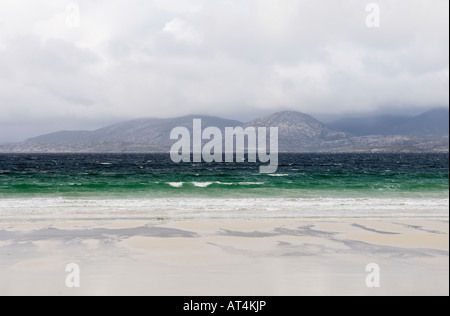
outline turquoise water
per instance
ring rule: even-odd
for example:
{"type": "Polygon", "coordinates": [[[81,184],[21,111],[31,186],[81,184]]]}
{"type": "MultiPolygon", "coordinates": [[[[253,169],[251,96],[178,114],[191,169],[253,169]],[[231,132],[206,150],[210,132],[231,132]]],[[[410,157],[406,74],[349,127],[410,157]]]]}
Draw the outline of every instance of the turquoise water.
{"type": "Polygon", "coordinates": [[[398,197],[411,198],[449,198],[449,154],[281,154],[278,173],[270,175],[259,174],[258,164],[248,163],[172,163],[168,154],[24,154],[22,155],[0,155],[0,199],[21,198],[102,198],[106,199],[141,198],[286,198],[394,198],[398,197]]]}

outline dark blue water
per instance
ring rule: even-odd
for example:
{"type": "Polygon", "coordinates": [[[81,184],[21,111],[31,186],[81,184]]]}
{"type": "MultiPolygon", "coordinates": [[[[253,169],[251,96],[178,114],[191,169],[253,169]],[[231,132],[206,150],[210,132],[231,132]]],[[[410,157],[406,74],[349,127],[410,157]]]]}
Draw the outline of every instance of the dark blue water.
{"type": "Polygon", "coordinates": [[[173,163],[168,154],[31,154],[9,155],[1,154],[0,159],[0,198],[37,197],[101,197],[105,198],[124,197],[216,197],[375,197],[415,196],[447,197],[449,188],[449,154],[281,154],[278,173],[270,175],[259,174],[258,164],[248,163],[173,163]]]}

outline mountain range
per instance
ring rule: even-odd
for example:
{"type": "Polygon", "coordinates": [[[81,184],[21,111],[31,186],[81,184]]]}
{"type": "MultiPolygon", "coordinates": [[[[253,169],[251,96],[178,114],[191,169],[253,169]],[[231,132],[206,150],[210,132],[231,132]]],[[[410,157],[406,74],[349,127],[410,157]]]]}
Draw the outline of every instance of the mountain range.
{"type": "Polygon", "coordinates": [[[202,119],[203,128],[214,126],[222,130],[226,127],[234,127],[238,126],[247,127],[279,127],[279,152],[372,152],[376,151],[389,152],[449,152],[449,109],[435,109],[414,117],[400,116],[388,116],[356,117],[343,119],[327,124],[321,122],[309,115],[293,111],[285,111],[259,118],[247,123],[215,117],[198,115],[167,119],[139,119],[122,122],[93,131],[61,131],[32,138],[20,143],[7,144],[0,146],[0,152],[7,153],[32,153],[105,152],[167,152],[175,141],[170,139],[170,132],[175,127],[181,126],[192,130],[193,119],[198,118],[202,119]]]}
{"type": "Polygon", "coordinates": [[[335,130],[342,131],[357,136],[380,135],[399,135],[424,137],[428,137],[432,139],[438,137],[442,137],[449,134],[449,113],[448,109],[434,109],[415,117],[395,115],[385,115],[366,117],[357,117],[341,119],[328,124],[328,127],[335,130]]]}

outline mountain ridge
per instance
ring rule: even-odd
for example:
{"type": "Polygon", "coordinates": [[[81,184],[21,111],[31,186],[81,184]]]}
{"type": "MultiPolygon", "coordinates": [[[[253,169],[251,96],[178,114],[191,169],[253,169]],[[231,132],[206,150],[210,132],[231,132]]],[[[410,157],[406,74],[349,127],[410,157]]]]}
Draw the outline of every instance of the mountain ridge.
{"type": "Polygon", "coordinates": [[[357,151],[432,152],[448,152],[448,119],[443,118],[443,109],[436,109],[411,118],[400,118],[400,124],[394,126],[384,135],[357,135],[332,128],[334,124],[324,124],[310,115],[294,111],[283,111],[257,118],[246,123],[234,120],[228,120],[216,116],[196,115],[189,115],[176,118],[161,119],[153,118],[142,118],[121,122],[92,131],[61,131],[38,136],[19,143],[0,145],[0,152],[7,153],[29,152],[56,153],[83,152],[167,152],[175,141],[170,139],[170,132],[175,127],[181,126],[192,130],[192,119],[197,118],[202,119],[202,127],[215,126],[222,130],[226,127],[279,127],[279,152],[353,152],[357,151]],[[398,134],[389,134],[390,130],[394,131],[398,130],[398,134]]]}
{"type": "Polygon", "coordinates": [[[328,123],[327,126],[332,129],[348,133],[357,136],[382,135],[401,135],[432,136],[441,137],[449,134],[449,109],[445,108],[436,108],[415,116],[387,115],[382,115],[359,117],[351,117],[338,120],[328,123]]]}

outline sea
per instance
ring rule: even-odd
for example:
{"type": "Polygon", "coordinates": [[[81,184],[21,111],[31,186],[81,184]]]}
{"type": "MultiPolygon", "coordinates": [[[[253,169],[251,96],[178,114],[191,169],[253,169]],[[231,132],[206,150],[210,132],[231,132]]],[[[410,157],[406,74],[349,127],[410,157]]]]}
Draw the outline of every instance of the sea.
{"type": "Polygon", "coordinates": [[[18,221],[63,219],[68,220],[84,219],[99,220],[126,219],[183,220],[190,219],[267,218],[424,217],[449,217],[449,155],[435,153],[405,154],[369,153],[291,154],[280,154],[278,171],[273,174],[259,174],[259,164],[242,161],[231,163],[173,163],[168,154],[0,154],[0,221],[18,221]]]}

